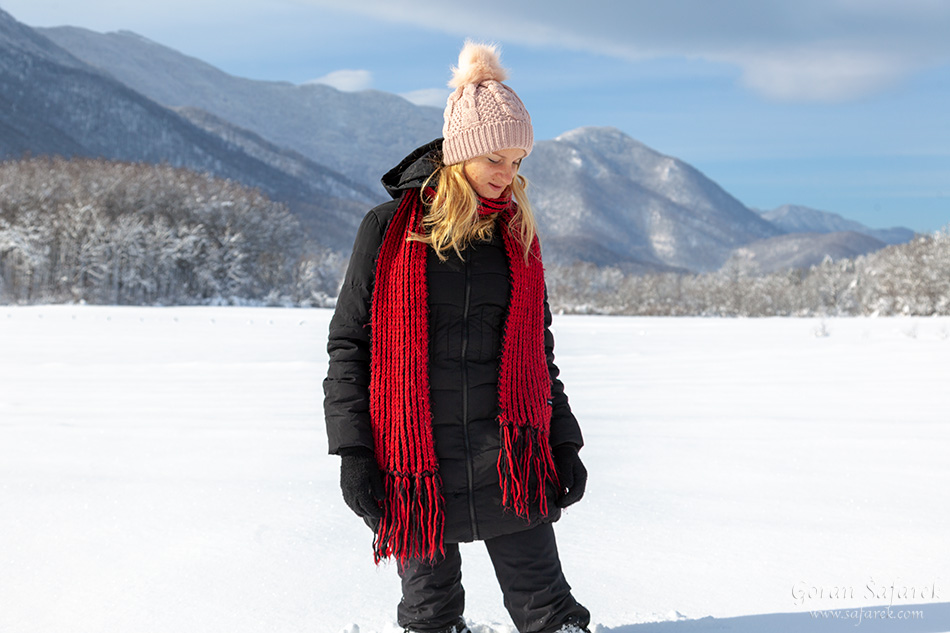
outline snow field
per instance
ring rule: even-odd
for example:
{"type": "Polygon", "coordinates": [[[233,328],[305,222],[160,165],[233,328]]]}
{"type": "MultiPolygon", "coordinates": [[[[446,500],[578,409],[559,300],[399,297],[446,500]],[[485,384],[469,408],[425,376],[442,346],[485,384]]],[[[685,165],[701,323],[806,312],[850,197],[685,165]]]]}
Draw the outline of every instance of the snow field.
{"type": "MultiPolygon", "coordinates": [[[[582,453],[591,474],[587,494],[557,525],[564,567],[578,598],[591,609],[598,629],[624,632],[852,630],[855,623],[812,617],[810,611],[913,606],[924,615],[918,621],[861,621],[861,631],[950,631],[950,511],[947,507],[950,436],[950,319],[669,319],[556,316],[557,361],[588,443],[582,453]]],[[[137,631],[393,633],[399,589],[393,566],[373,566],[369,530],[344,506],[338,490],[338,458],[326,455],[321,384],[325,371],[326,310],[247,308],[143,308],[42,306],[0,308],[0,629],[3,633],[137,631]]],[[[475,633],[511,633],[485,550],[477,542],[463,547],[469,621],[475,633]]]]}

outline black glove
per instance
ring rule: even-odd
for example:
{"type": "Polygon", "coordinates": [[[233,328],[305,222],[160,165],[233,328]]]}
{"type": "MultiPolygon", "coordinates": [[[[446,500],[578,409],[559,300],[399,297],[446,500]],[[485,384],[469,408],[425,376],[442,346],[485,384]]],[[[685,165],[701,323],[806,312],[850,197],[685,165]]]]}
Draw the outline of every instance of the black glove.
{"type": "Polygon", "coordinates": [[[383,516],[382,504],[385,498],[385,488],[382,475],[377,465],[375,457],[370,450],[352,450],[342,455],[341,466],[341,488],[345,502],[357,515],[363,518],[378,519],[383,516]]]}
{"type": "Polygon", "coordinates": [[[557,507],[565,508],[579,501],[584,496],[588,474],[578,454],[578,448],[569,444],[556,447],[553,452],[556,472],[564,493],[557,500],[557,507]]]}

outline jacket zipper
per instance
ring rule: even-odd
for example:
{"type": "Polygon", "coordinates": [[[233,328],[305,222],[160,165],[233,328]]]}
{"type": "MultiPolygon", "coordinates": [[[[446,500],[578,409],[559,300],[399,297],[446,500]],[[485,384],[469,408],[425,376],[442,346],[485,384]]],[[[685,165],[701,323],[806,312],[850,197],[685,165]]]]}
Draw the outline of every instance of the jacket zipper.
{"type": "Polygon", "coordinates": [[[465,260],[463,265],[465,270],[465,290],[462,320],[463,332],[461,353],[462,401],[462,416],[464,443],[465,447],[469,506],[471,527],[473,540],[479,540],[476,518],[476,513],[474,501],[474,476],[473,459],[469,434],[468,405],[468,386],[467,353],[469,334],[469,319],[471,284],[471,272],[468,260],[465,260]]]}

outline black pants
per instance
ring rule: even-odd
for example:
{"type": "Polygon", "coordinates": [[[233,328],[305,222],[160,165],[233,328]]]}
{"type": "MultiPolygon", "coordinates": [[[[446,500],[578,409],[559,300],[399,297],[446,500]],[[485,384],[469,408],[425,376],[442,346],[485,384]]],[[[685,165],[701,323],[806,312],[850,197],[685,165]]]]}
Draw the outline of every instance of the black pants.
{"type": "MultiPolygon", "coordinates": [[[[562,571],[552,524],[542,524],[529,530],[484,540],[504,597],[504,605],[520,633],[547,633],[557,630],[568,622],[585,628],[591,619],[588,610],[576,602],[562,571]]],[[[464,611],[464,592],[461,582],[461,559],[458,545],[446,543],[445,557],[433,565],[412,561],[399,569],[402,585],[403,596],[397,610],[398,624],[414,631],[442,631],[455,624],[464,611]]]]}

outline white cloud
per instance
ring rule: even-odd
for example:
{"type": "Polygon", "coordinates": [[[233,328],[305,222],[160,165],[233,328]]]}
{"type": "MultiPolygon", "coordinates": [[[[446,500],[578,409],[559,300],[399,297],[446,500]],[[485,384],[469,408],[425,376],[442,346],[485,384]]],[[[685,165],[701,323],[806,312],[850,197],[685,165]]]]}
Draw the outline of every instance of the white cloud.
{"type": "Polygon", "coordinates": [[[399,94],[405,99],[416,105],[444,108],[450,91],[443,88],[432,88],[417,90],[399,94]]]}
{"type": "MultiPolygon", "coordinates": [[[[950,63],[950,2],[943,0],[678,0],[663,3],[652,0],[481,0],[477,3],[458,0],[366,0],[344,3],[334,0],[170,0],[160,5],[105,0],[65,3],[58,0],[3,0],[4,9],[30,25],[72,24],[100,30],[131,29],[159,42],[208,58],[207,50],[187,41],[199,27],[204,35],[225,27],[228,31],[226,40],[213,44],[223,50],[251,25],[246,35],[261,41],[262,33],[274,33],[291,42],[306,28],[311,38],[336,22],[345,13],[449,33],[461,39],[469,36],[514,45],[583,51],[632,60],[669,57],[707,60],[739,68],[746,87],[772,99],[807,101],[838,101],[872,94],[922,69],[950,63]],[[303,18],[314,8],[333,17],[324,21],[303,18]]],[[[348,91],[369,88],[371,78],[341,71],[316,80],[348,91]]]]}
{"type": "Polygon", "coordinates": [[[763,55],[759,58],[743,61],[743,83],[751,89],[772,99],[787,101],[814,101],[837,102],[877,92],[897,82],[912,70],[908,66],[895,59],[870,53],[826,52],[805,50],[773,55],[763,55]]]}
{"type": "Polygon", "coordinates": [[[372,87],[372,72],[365,70],[344,69],[331,72],[321,77],[305,82],[308,84],[321,84],[328,85],[342,91],[349,92],[354,92],[368,89],[372,87]]]}
{"type": "Polygon", "coordinates": [[[515,3],[505,0],[482,0],[476,3],[441,0],[367,0],[342,6],[330,0],[300,0],[395,22],[409,23],[454,34],[514,44],[586,51],[632,60],[662,57],[685,57],[729,64],[741,69],[745,86],[770,98],[810,101],[840,101],[873,93],[922,68],[950,63],[950,3],[942,0],[804,0],[776,2],[757,0],[678,0],[670,3],[651,0],[527,0],[515,3]]]}

